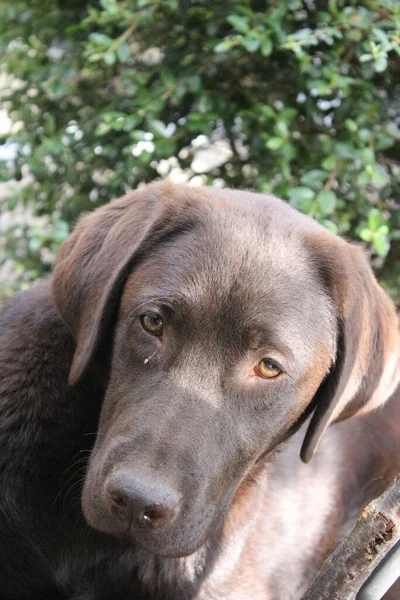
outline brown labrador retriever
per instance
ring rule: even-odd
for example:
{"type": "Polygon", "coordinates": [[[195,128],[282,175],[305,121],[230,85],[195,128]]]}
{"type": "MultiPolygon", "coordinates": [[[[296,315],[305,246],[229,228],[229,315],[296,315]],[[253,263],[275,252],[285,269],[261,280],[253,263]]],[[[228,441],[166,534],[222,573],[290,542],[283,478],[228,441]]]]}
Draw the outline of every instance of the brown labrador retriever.
{"type": "Polygon", "coordinates": [[[1,317],[0,381],[0,593],[2,600],[134,600],[157,599],[298,600],[365,503],[380,493],[400,470],[399,402],[400,352],[397,316],[389,299],[377,283],[362,252],[276,198],[247,192],[157,183],[137,190],[83,218],[61,249],[50,287],[45,282],[15,299],[1,317]]]}

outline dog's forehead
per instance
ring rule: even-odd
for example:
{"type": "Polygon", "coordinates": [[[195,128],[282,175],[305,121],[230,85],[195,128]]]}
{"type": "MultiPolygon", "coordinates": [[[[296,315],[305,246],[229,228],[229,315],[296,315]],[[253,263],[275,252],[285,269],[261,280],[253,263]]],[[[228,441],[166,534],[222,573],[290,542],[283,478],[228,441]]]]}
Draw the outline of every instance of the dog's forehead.
{"type": "Polygon", "coordinates": [[[305,243],[308,221],[277,199],[238,192],[238,202],[227,192],[227,200],[221,196],[208,194],[205,203],[199,195],[199,210],[191,228],[154,247],[145,261],[137,268],[127,284],[122,303],[131,306],[147,297],[169,298],[201,318],[217,320],[229,313],[240,322],[249,326],[265,323],[276,331],[281,339],[286,338],[291,345],[299,340],[321,337],[323,328],[329,334],[332,313],[329,299],[323,289],[305,243]]]}
{"type": "Polygon", "coordinates": [[[168,278],[178,284],[177,288],[189,299],[197,300],[201,295],[209,294],[216,300],[227,295],[252,298],[265,297],[268,291],[270,302],[276,294],[281,304],[287,291],[294,297],[305,287],[322,292],[305,241],[313,227],[313,222],[298,213],[276,198],[243,192],[226,192],[226,196],[220,196],[220,190],[208,196],[204,205],[199,191],[199,205],[193,227],[169,244],[168,252],[162,253],[168,264],[168,278]]]}

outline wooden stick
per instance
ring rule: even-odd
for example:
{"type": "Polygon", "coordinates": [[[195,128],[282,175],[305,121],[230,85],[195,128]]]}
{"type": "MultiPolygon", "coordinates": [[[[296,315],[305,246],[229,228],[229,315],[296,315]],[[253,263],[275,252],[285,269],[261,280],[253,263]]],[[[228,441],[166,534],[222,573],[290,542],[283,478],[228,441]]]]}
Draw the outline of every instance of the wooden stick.
{"type": "Polygon", "coordinates": [[[345,539],[341,542],[333,553],[327,559],[302,600],[354,600],[360,588],[380,562],[400,538],[400,477],[379,497],[366,506],[359,516],[355,526],[345,539]]]}

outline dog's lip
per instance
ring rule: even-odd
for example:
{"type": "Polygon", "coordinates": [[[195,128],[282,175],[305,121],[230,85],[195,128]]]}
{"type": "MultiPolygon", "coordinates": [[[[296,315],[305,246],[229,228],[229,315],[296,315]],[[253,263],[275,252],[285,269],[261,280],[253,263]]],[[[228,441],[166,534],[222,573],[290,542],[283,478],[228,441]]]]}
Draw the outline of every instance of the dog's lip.
{"type": "MultiPolygon", "coordinates": [[[[183,550],[170,551],[164,552],[153,547],[153,544],[149,544],[133,535],[129,535],[127,531],[122,535],[118,536],[125,541],[132,542],[138,545],[155,556],[163,558],[183,558],[191,555],[207,544],[212,532],[220,527],[223,521],[219,513],[217,519],[213,519],[205,532],[197,542],[190,544],[183,550]]],[[[154,546],[158,545],[156,536],[151,536],[150,534],[149,538],[154,540],[154,546]]]]}
{"type": "Polygon", "coordinates": [[[136,535],[131,529],[131,525],[126,526],[119,531],[110,531],[106,529],[102,529],[89,523],[90,527],[111,537],[132,546],[139,546],[153,555],[163,558],[183,558],[191,555],[205,545],[206,545],[213,532],[216,532],[223,525],[230,502],[231,498],[224,503],[223,507],[217,510],[213,518],[211,518],[208,526],[204,533],[198,540],[187,545],[184,549],[180,549],[163,552],[162,549],[163,544],[159,534],[159,530],[140,530],[140,535],[136,535]],[[160,545],[160,549],[156,548],[160,545]]]}
{"type": "Polygon", "coordinates": [[[129,527],[120,531],[106,532],[96,528],[97,531],[101,531],[112,537],[124,542],[131,546],[137,545],[154,555],[164,558],[179,558],[188,556],[192,554],[205,544],[210,536],[211,532],[214,527],[214,522],[198,542],[190,544],[183,550],[169,551],[163,552],[161,548],[159,551],[156,547],[158,545],[164,545],[157,540],[158,535],[151,535],[151,534],[139,537],[132,533],[129,527]],[[147,539],[142,539],[144,537],[147,539]]]}

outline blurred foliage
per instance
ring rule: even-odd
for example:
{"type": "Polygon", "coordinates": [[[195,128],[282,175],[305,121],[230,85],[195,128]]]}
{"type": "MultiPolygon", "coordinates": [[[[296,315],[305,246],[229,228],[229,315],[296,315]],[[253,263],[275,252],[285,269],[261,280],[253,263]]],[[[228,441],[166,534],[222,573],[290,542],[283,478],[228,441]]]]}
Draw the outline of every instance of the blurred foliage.
{"type": "Polygon", "coordinates": [[[395,295],[400,295],[400,130],[400,3],[396,0],[273,0],[269,2],[146,0],[102,0],[93,3],[76,0],[2,0],[0,7],[0,46],[9,83],[0,91],[2,102],[12,121],[11,132],[0,142],[13,149],[15,156],[0,163],[1,180],[25,180],[9,197],[8,210],[29,210],[45,224],[4,226],[6,256],[22,274],[18,282],[34,279],[50,268],[57,245],[62,241],[82,211],[91,210],[130,189],[164,175],[199,183],[249,188],[278,195],[342,235],[366,243],[379,276],[395,295]],[[206,150],[214,152],[212,160],[199,160],[206,150]]]}

